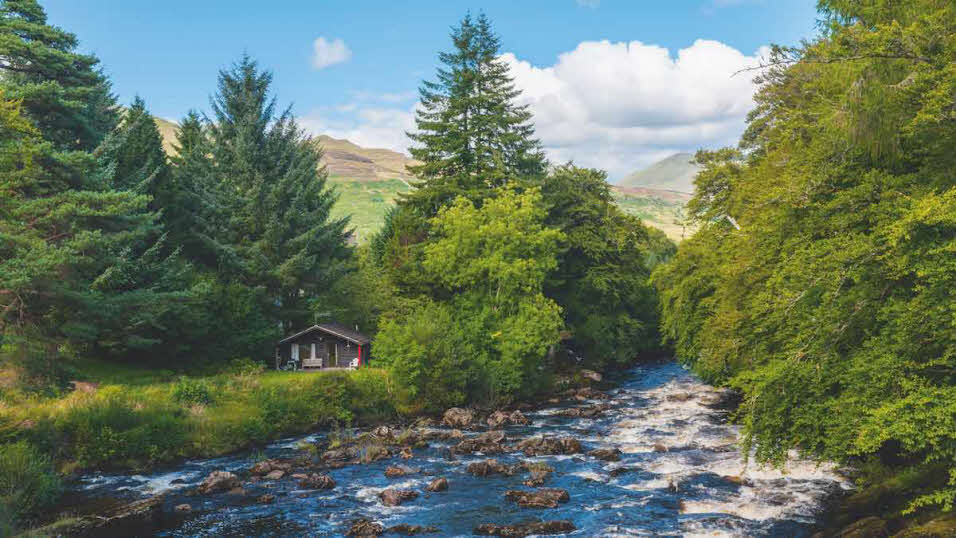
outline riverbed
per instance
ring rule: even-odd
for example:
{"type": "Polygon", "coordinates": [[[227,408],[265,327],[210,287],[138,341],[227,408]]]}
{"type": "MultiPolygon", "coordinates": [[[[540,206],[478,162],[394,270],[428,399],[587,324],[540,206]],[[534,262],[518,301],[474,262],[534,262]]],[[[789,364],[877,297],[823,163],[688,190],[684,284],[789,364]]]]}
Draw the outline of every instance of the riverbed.
{"type": "Polygon", "coordinates": [[[434,526],[437,536],[471,536],[478,524],[513,524],[531,519],[571,521],[576,529],[571,536],[810,536],[829,498],[850,486],[833,465],[794,460],[781,470],[748,463],[738,449],[738,428],[728,423],[720,391],[706,385],[674,362],[633,367],[608,394],[611,398],[599,401],[566,400],[526,414],[530,424],[503,426],[509,443],[536,436],[572,437],[582,442],[584,454],[530,456],[516,451],[494,455],[449,453],[456,440],[430,442],[427,448],[416,449],[407,461],[397,456],[368,464],[351,465],[327,471],[337,485],[331,490],[304,490],[291,478],[242,484],[246,495],[217,494],[195,495],[194,490],[213,470],[227,470],[242,476],[260,459],[301,457],[304,443],[322,442],[324,434],[281,440],[261,450],[215,459],[191,461],[146,475],[96,473],[80,478],[73,493],[88,502],[101,498],[139,499],[164,494],[160,517],[135,529],[140,535],[179,536],[342,536],[357,519],[368,519],[386,528],[400,524],[434,526]],[[506,490],[533,490],[522,484],[527,474],[476,477],[465,471],[468,465],[492,457],[502,464],[540,462],[554,468],[545,486],[567,490],[570,500],[553,508],[522,508],[505,498],[506,490]],[[415,490],[420,496],[398,506],[384,506],[378,494],[388,487],[415,490]],[[605,404],[602,414],[589,418],[564,416],[564,409],[605,404]],[[584,453],[601,448],[620,449],[619,461],[603,461],[584,453]],[[448,479],[449,490],[429,494],[424,487],[437,476],[448,479]],[[405,477],[386,479],[385,468],[401,464],[414,470],[405,477]],[[275,495],[275,501],[266,505],[253,500],[264,494],[275,495]],[[176,512],[175,506],[190,504],[189,513],[176,512]]]}

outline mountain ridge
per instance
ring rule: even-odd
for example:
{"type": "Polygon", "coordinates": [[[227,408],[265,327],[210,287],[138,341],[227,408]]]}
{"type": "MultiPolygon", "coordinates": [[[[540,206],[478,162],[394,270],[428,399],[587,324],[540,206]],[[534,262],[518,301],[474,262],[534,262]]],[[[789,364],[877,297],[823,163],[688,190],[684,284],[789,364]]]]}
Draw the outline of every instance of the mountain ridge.
{"type": "Polygon", "coordinates": [[[658,161],[643,169],[634,172],[618,182],[617,186],[625,188],[641,188],[676,192],[691,195],[694,190],[694,179],[701,167],[693,162],[694,155],[686,152],[678,152],[658,161]]]}

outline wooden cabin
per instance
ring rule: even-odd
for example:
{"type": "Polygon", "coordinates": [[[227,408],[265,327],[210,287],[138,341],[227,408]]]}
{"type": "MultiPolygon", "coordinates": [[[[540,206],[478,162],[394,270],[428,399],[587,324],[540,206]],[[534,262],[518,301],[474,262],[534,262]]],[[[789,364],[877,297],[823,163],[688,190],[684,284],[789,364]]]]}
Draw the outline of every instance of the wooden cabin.
{"type": "Polygon", "coordinates": [[[327,369],[354,369],[368,363],[371,339],[367,336],[338,323],[325,323],[315,325],[279,341],[276,347],[275,358],[277,369],[312,370],[327,369]]]}

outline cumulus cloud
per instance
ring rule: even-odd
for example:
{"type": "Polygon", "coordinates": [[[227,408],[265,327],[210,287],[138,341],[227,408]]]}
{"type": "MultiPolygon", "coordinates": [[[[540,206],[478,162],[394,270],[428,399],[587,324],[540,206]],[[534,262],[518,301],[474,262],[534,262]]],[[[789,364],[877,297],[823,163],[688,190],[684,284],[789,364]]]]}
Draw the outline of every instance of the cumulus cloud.
{"type": "MultiPolygon", "coordinates": [[[[581,42],[574,50],[561,54],[552,66],[536,66],[508,52],[502,56],[522,93],[521,103],[531,107],[537,132],[551,161],[558,163],[574,160],[575,164],[608,170],[612,181],[673,153],[734,144],[744,128],[746,114],[753,106],[754,83],[750,74],[733,74],[742,68],[756,65],[767,50],[761,49],[750,56],[718,41],[700,40],[673,53],[664,47],[637,42],[581,42]]],[[[303,124],[317,134],[325,133],[369,147],[383,147],[406,153],[410,143],[404,131],[414,130],[414,106],[406,107],[394,103],[414,97],[410,93],[380,94],[353,91],[355,102],[314,112],[303,119],[303,124]]]]}
{"type": "Polygon", "coordinates": [[[732,75],[741,68],[757,64],[761,50],[751,57],[717,41],[700,40],[673,55],[665,48],[635,41],[628,43],[582,42],[572,51],[562,54],[553,66],[537,67],[507,52],[502,58],[510,67],[517,86],[523,90],[522,100],[534,113],[537,133],[553,161],[573,159],[577,164],[607,169],[614,179],[674,152],[732,144],[742,131],[746,114],[752,107],[755,85],[748,75],[732,75]]]}
{"type": "Polygon", "coordinates": [[[351,57],[351,51],[343,40],[339,38],[329,40],[324,37],[320,36],[313,42],[313,51],[312,64],[315,69],[322,69],[340,63],[347,62],[351,57]]]}
{"type": "Polygon", "coordinates": [[[299,119],[299,123],[306,129],[315,134],[326,134],[335,138],[344,138],[360,146],[370,148],[385,148],[407,154],[410,142],[405,132],[414,129],[414,107],[406,109],[370,105],[366,106],[356,105],[356,106],[328,108],[314,111],[299,119]]]}

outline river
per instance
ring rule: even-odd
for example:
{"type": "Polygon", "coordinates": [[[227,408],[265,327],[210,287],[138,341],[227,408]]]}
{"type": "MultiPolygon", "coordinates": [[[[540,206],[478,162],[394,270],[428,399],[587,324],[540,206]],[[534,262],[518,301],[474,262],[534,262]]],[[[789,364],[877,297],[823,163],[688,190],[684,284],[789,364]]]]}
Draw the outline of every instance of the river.
{"type": "Polygon", "coordinates": [[[532,423],[504,428],[510,442],[534,436],[570,436],[580,440],[586,452],[598,448],[619,448],[621,461],[607,462],[582,454],[528,457],[519,452],[493,455],[500,463],[544,462],[555,468],[546,487],[567,489],[571,500],[550,509],[521,508],[504,497],[505,490],[523,489],[527,475],[475,477],[465,471],[468,464],[488,458],[479,454],[448,456],[454,441],[435,441],[405,462],[397,457],[365,465],[352,465],[328,471],[338,486],[330,490],[304,490],[292,478],[243,484],[248,495],[192,495],[194,488],[213,470],[228,470],[243,476],[258,459],[300,456],[300,442],[322,441],[322,434],[276,442],[265,449],[217,459],[191,461],[147,475],[95,474],[81,477],[74,492],[88,501],[118,496],[131,499],[164,493],[163,516],[151,527],[136,528],[143,535],[182,536],[342,536],[354,520],[365,517],[387,527],[402,523],[438,527],[437,536],[470,536],[477,525],[485,523],[511,524],[529,519],[570,520],[577,529],[572,536],[808,536],[831,495],[850,486],[832,466],[794,460],[783,471],[747,464],[737,448],[738,428],[726,422],[726,412],[712,405],[721,395],[676,364],[662,363],[635,367],[609,392],[608,410],[593,418],[559,416],[561,409],[598,403],[572,400],[526,414],[532,423]],[[377,495],[388,486],[420,491],[420,497],[395,507],[384,506],[377,495]],[[417,472],[395,480],[384,477],[385,467],[399,464],[413,467],[417,472]],[[448,491],[427,494],[424,487],[435,477],[448,478],[448,491]],[[275,502],[266,505],[249,501],[264,493],[274,494],[275,502]],[[173,507],[187,502],[193,508],[189,514],[176,514],[173,507]]]}

